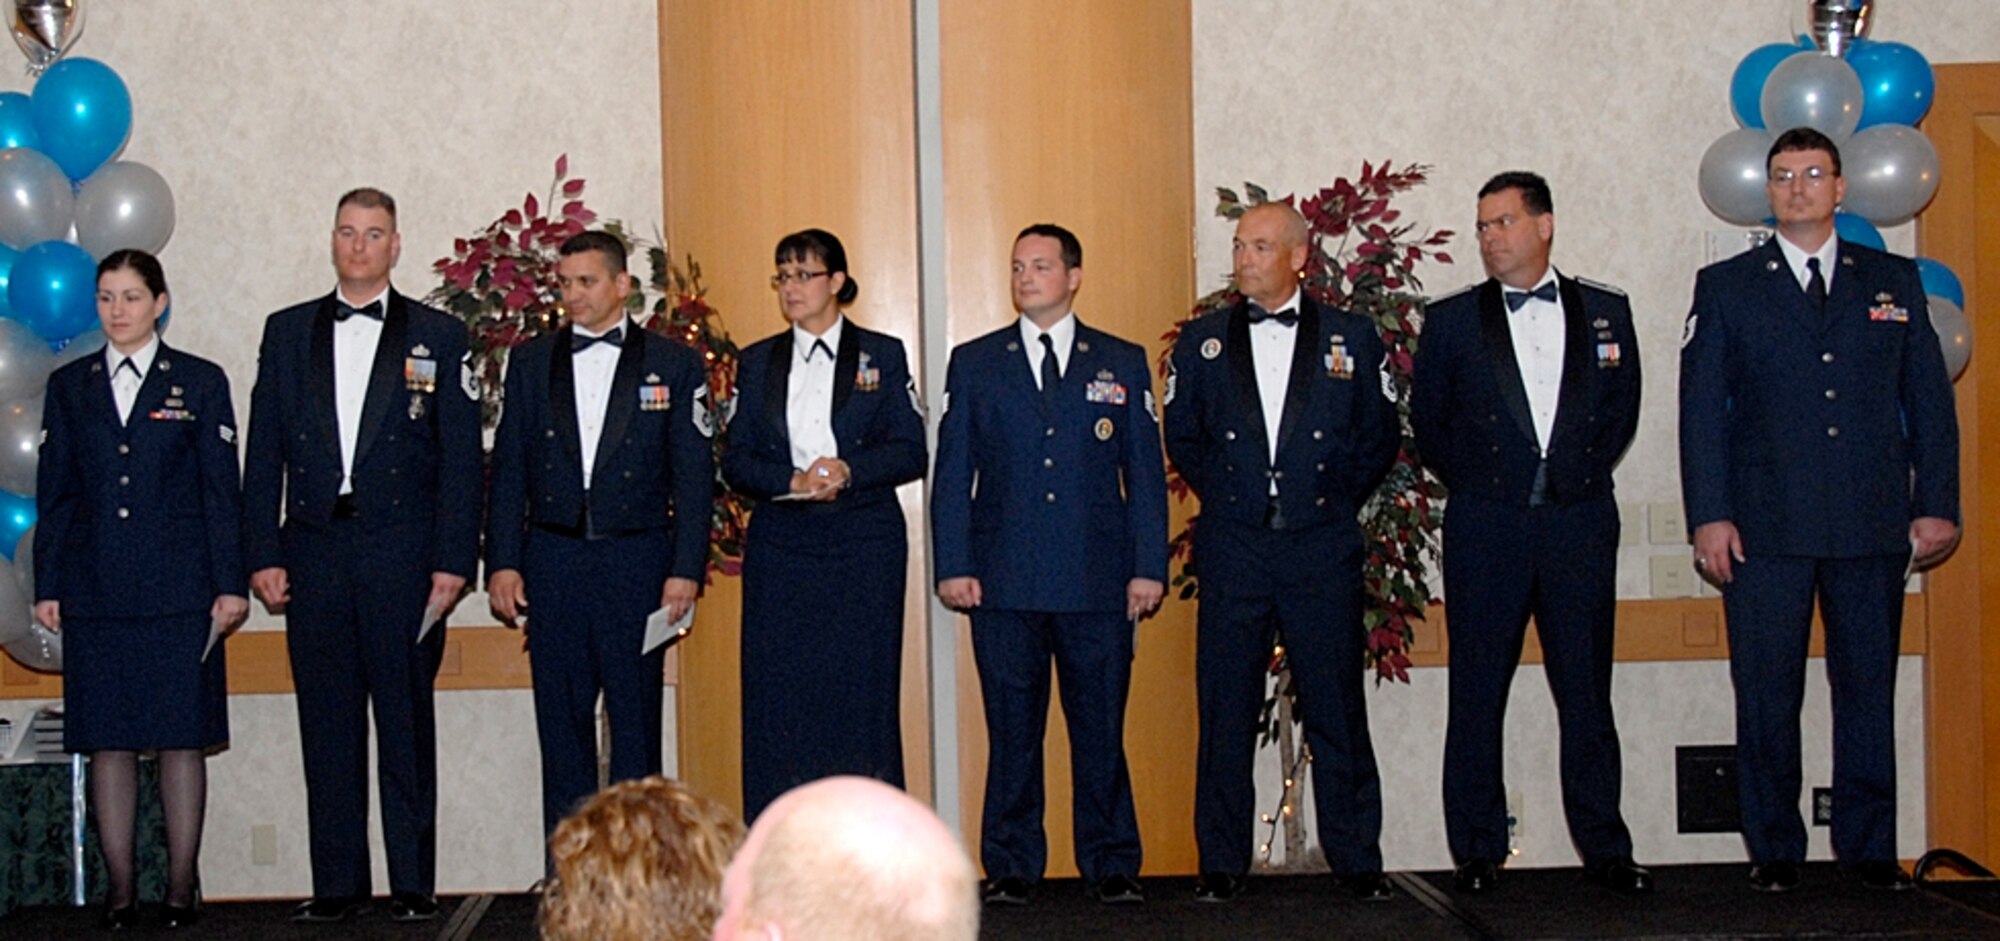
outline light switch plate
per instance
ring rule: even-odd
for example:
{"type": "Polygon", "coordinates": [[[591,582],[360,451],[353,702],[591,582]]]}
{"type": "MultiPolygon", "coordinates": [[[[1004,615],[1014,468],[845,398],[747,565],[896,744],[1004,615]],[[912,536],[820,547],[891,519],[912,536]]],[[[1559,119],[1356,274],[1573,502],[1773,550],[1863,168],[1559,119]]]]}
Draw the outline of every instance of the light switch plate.
{"type": "Polygon", "coordinates": [[[1695,595],[1695,575],[1690,556],[1683,555],[1659,555],[1649,558],[1651,594],[1653,598],[1685,598],[1695,595]]]}
{"type": "Polygon", "coordinates": [[[1688,535],[1684,512],[1680,503],[1669,501],[1649,504],[1647,515],[1649,524],[1648,537],[1650,544],[1662,546],[1688,546],[1688,535]]]}

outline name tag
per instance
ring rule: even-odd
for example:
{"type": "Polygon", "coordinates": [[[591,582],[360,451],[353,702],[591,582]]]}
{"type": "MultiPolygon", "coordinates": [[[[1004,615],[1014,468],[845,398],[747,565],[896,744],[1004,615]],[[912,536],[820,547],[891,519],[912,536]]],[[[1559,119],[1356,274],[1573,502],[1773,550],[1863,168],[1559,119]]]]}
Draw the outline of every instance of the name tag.
{"type": "Polygon", "coordinates": [[[413,356],[405,359],[405,376],[406,386],[409,390],[428,393],[435,391],[437,376],[437,360],[413,356]]]}
{"type": "Polygon", "coordinates": [[[663,384],[647,384],[639,386],[639,406],[642,411],[664,411],[670,409],[670,400],[669,387],[663,384]]]}
{"type": "Polygon", "coordinates": [[[1091,403],[1108,404],[1120,406],[1127,404],[1128,393],[1125,386],[1114,381],[1094,380],[1086,386],[1086,400],[1091,403]]]}

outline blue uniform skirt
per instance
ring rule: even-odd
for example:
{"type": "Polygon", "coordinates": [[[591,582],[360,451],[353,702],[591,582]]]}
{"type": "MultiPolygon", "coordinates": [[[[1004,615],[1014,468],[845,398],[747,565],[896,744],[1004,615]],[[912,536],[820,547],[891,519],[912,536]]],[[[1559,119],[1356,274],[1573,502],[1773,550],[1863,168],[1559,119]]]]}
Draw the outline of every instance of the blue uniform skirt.
{"type": "Polygon", "coordinates": [[[900,683],[908,545],[903,514],[892,493],[859,505],[764,503],[754,511],[746,538],[741,648],[744,794],[746,819],[751,819],[786,790],[802,783],[834,775],[866,775],[902,788],[904,774],[900,719],[900,683]]]}
{"type": "Polygon", "coordinates": [[[146,618],[89,618],[65,616],[62,622],[64,668],[65,748],[69,751],[189,749],[208,749],[227,744],[229,739],[224,642],[219,642],[205,663],[201,658],[212,623],[206,611],[146,618]]]}

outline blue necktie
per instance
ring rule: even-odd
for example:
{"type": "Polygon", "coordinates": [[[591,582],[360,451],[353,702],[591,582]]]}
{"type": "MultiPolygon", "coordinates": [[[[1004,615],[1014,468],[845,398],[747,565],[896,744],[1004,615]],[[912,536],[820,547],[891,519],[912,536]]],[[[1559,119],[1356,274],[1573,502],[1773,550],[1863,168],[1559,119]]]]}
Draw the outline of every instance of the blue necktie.
{"type": "Polygon", "coordinates": [[[1530,291],[1522,291],[1509,289],[1503,292],[1503,298],[1510,313],[1516,312],[1527,302],[1530,297],[1552,303],[1556,301],[1558,290],[1556,282],[1550,281],[1530,291]]]}

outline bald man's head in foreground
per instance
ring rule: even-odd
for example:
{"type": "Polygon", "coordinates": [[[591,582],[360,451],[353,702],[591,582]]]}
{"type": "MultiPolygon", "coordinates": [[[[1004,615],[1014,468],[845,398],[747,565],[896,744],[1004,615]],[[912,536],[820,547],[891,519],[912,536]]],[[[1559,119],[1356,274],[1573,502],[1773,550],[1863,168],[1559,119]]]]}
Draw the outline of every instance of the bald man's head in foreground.
{"type": "Polygon", "coordinates": [[[976,872],[963,847],[930,809],[899,790],[869,778],[841,777],[812,782],[784,794],[759,817],[723,877],[723,914],[715,926],[714,940],[767,939],[774,941],[885,941],[977,938],[979,909],[976,872]]]}

